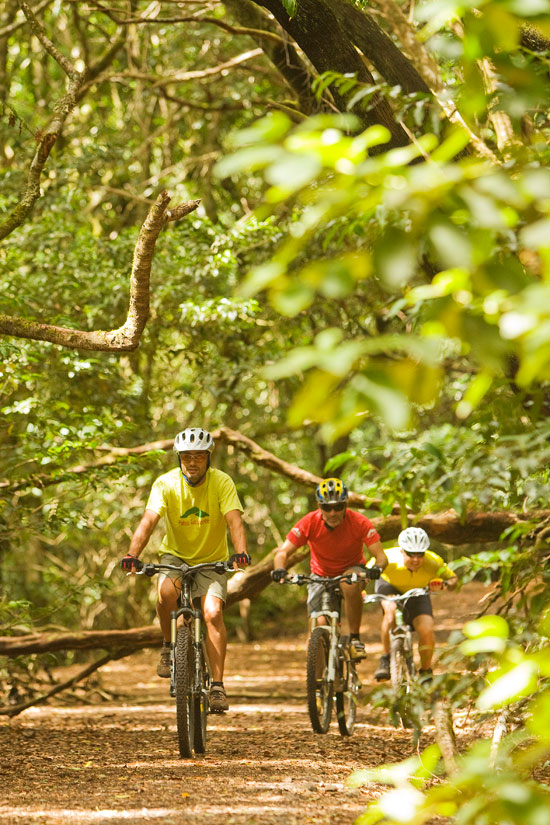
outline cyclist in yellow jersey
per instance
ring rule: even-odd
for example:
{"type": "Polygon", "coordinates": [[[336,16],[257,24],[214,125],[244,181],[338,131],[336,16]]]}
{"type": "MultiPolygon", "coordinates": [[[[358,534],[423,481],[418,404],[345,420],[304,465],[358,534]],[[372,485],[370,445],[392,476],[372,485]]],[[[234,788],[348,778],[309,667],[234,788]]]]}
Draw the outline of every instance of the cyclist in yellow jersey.
{"type": "MultiPolygon", "coordinates": [[[[456,575],[440,556],[428,549],[430,542],[427,534],[422,528],[410,527],[398,534],[398,546],[383,551],[389,561],[375,587],[375,592],[390,595],[402,594],[413,588],[422,588],[429,585],[431,589],[440,589],[444,586],[452,590],[459,584],[456,575]]],[[[426,594],[408,600],[403,608],[404,620],[413,626],[418,635],[420,662],[420,676],[426,678],[431,677],[431,666],[435,644],[434,620],[430,596],[426,594]]],[[[396,603],[381,601],[383,616],[381,627],[381,636],[383,651],[375,677],[379,681],[390,679],[389,658],[390,643],[389,636],[390,629],[395,626],[396,603]]]]}
{"type": "MultiPolygon", "coordinates": [[[[246,545],[246,537],[241,515],[243,509],[233,481],[226,473],[210,467],[210,457],[215,445],[211,434],[201,428],[189,428],[177,434],[173,448],[178,456],[179,467],[161,476],[154,482],[143,517],[132,537],[128,553],[121,561],[121,568],[134,573],[143,566],[138,557],[146,546],[160,518],[164,516],[166,532],[161,545],[161,563],[176,565],[184,561],[191,565],[227,560],[229,556],[227,537],[228,527],[235,552],[232,558],[234,568],[250,563],[246,545]]],[[[227,592],[227,577],[223,574],[199,571],[193,580],[191,598],[200,598],[206,627],[206,643],[211,669],[210,709],[217,712],[228,710],[228,705],[223,682],[223,674],[226,650],[226,631],[223,616],[223,609],[227,592]]],[[[164,640],[157,672],[160,677],[170,677],[170,613],[176,609],[182,582],[176,574],[159,576],[157,612],[164,640]]]]}

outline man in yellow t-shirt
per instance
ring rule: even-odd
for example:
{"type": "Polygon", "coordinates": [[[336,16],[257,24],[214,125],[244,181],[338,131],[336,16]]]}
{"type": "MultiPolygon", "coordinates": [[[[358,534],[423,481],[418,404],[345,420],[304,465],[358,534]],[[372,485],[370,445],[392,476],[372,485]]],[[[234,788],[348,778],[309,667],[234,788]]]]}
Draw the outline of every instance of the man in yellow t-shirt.
{"type": "MultiPolygon", "coordinates": [[[[389,561],[380,578],[376,583],[375,592],[387,595],[402,594],[413,588],[423,588],[429,585],[431,589],[440,589],[444,586],[454,590],[459,580],[440,556],[428,549],[430,542],[427,534],[422,528],[410,527],[401,532],[398,537],[398,546],[383,551],[389,561]]],[[[431,665],[435,644],[435,638],[433,614],[430,596],[426,594],[409,599],[402,608],[405,622],[413,626],[418,635],[420,662],[420,678],[430,678],[432,673],[431,665]]],[[[389,658],[390,644],[390,629],[395,626],[396,604],[388,601],[381,601],[383,616],[381,627],[381,636],[383,651],[375,677],[379,682],[390,678],[389,658]]]]}
{"type": "MultiPolygon", "coordinates": [[[[227,474],[210,466],[210,457],[215,445],[211,434],[201,428],[189,428],[177,434],[173,447],[178,456],[179,467],[159,477],[153,484],[143,517],[132,537],[127,556],[120,562],[123,569],[133,571],[141,568],[138,557],[146,546],[160,518],[164,516],[166,531],[160,548],[161,563],[177,564],[184,560],[190,565],[227,560],[229,555],[227,537],[228,526],[235,552],[234,567],[250,563],[246,545],[246,537],[241,515],[243,510],[233,481],[227,474]]],[[[226,651],[226,631],[223,616],[223,608],[227,593],[227,577],[212,571],[199,571],[192,582],[191,598],[200,598],[206,627],[206,643],[211,668],[210,711],[220,712],[229,709],[223,682],[223,674],[226,651]]],[[[176,608],[182,583],[176,574],[159,575],[157,613],[165,641],[156,673],[162,677],[170,677],[170,615],[176,608]]]]}

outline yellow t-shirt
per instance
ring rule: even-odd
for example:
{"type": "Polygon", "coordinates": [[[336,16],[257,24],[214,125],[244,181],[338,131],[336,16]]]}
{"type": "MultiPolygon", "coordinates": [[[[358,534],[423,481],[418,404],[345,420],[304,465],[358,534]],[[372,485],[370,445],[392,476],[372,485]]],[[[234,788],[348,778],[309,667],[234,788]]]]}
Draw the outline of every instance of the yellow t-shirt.
{"type": "Polygon", "coordinates": [[[229,475],[217,469],[209,468],[203,483],[196,487],[186,484],[179,467],[159,477],[153,484],[146,508],[165,518],[166,533],[161,545],[160,553],[170,553],[194,564],[226,560],[229,554],[228,549],[225,515],[232,510],[243,511],[234,483],[229,475]]]}
{"type": "Polygon", "coordinates": [[[435,578],[450,579],[456,575],[438,554],[428,550],[425,554],[423,563],[416,572],[409,570],[405,565],[402,552],[399,546],[383,550],[389,562],[382,573],[381,578],[387,581],[401,593],[403,593],[412,588],[421,587],[426,587],[431,580],[435,578]]]}

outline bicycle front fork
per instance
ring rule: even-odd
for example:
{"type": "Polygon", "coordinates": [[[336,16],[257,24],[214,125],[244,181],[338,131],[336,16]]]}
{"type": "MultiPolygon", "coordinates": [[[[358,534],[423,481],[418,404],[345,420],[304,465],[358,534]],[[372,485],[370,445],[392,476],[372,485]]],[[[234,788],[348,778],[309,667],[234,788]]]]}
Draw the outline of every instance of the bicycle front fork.
{"type": "Polygon", "coordinates": [[[331,621],[328,627],[330,640],[327,667],[327,679],[333,683],[337,676],[338,646],[339,637],[338,626],[340,617],[337,611],[325,611],[321,612],[313,612],[310,617],[310,633],[315,627],[319,626],[317,620],[321,615],[331,621]]]}

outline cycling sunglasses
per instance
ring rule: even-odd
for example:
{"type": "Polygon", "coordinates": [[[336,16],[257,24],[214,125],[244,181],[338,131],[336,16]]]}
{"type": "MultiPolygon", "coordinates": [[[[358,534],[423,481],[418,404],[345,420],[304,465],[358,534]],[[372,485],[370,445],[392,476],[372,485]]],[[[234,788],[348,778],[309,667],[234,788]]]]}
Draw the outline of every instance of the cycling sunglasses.
{"type": "Polygon", "coordinates": [[[404,551],[407,556],[411,558],[421,558],[425,556],[425,552],[412,552],[404,551]]]}
{"type": "Polygon", "coordinates": [[[345,502],[340,502],[338,503],[329,504],[323,503],[320,504],[321,509],[326,512],[333,511],[340,511],[344,510],[346,506],[345,502]]]}

